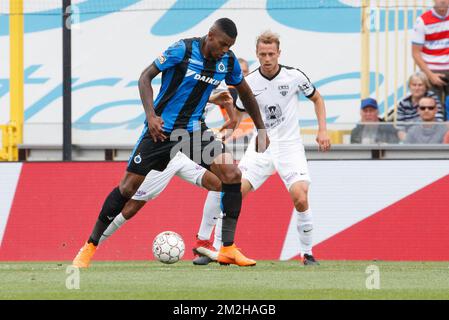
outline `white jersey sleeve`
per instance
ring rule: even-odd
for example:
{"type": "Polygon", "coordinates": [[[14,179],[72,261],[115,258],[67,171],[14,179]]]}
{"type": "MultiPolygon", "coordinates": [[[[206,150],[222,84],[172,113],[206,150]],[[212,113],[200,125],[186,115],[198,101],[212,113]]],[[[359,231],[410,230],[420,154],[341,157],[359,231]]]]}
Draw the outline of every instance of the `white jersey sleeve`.
{"type": "Polygon", "coordinates": [[[298,72],[298,80],[297,78],[298,84],[298,90],[302,92],[307,98],[309,98],[313,96],[316,90],[314,86],[310,80],[303,72],[298,69],[296,69],[298,72]]]}
{"type": "Polygon", "coordinates": [[[424,28],[425,28],[423,19],[420,17],[418,17],[416,22],[414,28],[412,35],[412,44],[419,45],[424,45],[425,39],[425,32],[424,28]]]}
{"type": "Polygon", "coordinates": [[[246,112],[246,109],[245,109],[241,100],[239,96],[238,96],[236,101],[236,105],[235,105],[237,110],[242,112],[246,112]]]}

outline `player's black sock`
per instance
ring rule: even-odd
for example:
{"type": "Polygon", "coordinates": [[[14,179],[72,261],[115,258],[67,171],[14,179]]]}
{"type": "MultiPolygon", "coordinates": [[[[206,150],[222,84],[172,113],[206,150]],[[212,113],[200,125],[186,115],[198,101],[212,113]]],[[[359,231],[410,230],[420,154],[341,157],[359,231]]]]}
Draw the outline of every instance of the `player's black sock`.
{"type": "Polygon", "coordinates": [[[229,246],[234,243],[234,239],[237,222],[240,212],[242,204],[241,183],[233,184],[226,184],[222,183],[222,193],[221,204],[223,213],[222,230],[222,240],[224,246],[229,246]]]}
{"type": "Polygon", "coordinates": [[[119,187],[115,187],[112,191],[108,196],[104,202],[103,206],[88,242],[88,243],[92,243],[97,246],[102,235],[107,228],[114,219],[122,210],[126,203],[129,199],[123,196],[120,192],[119,187]]]}

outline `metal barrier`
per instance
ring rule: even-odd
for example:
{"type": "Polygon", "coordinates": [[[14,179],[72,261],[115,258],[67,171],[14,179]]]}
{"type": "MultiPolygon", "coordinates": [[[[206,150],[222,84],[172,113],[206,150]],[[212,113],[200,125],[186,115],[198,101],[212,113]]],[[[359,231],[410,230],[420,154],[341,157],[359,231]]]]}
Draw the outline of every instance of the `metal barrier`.
{"type": "MultiPolygon", "coordinates": [[[[346,136],[350,136],[351,134],[351,130],[328,130],[328,134],[332,145],[340,144],[344,144],[344,137],[346,136]]],[[[311,136],[313,141],[314,141],[317,134],[317,129],[301,129],[301,134],[305,140],[306,138],[307,140],[307,136],[311,136]]]]}
{"type": "Polygon", "coordinates": [[[2,147],[0,150],[0,161],[18,161],[18,150],[16,141],[17,129],[15,125],[10,124],[8,125],[0,125],[0,127],[2,134],[2,147]]]}

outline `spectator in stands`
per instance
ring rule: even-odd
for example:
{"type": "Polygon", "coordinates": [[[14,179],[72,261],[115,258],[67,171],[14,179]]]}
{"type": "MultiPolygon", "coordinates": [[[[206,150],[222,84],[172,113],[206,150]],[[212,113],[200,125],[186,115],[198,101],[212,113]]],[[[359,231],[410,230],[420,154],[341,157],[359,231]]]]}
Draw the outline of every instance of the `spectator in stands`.
{"type": "Polygon", "coordinates": [[[445,121],[449,121],[449,96],[447,96],[445,101],[444,106],[446,112],[446,116],[445,121]]]}
{"type": "Polygon", "coordinates": [[[361,118],[361,123],[354,128],[351,133],[351,143],[373,144],[376,143],[399,143],[397,132],[393,125],[383,122],[379,117],[379,113],[377,101],[372,98],[366,98],[361,101],[361,108],[360,112],[361,118]]]}
{"type": "Polygon", "coordinates": [[[405,143],[430,144],[437,144],[442,143],[446,133],[447,133],[448,129],[447,125],[442,123],[436,123],[437,103],[435,99],[431,97],[422,97],[419,102],[418,110],[421,120],[419,124],[416,124],[409,129],[406,136],[405,143]]]}
{"type": "Polygon", "coordinates": [[[408,83],[410,94],[408,95],[399,102],[397,110],[397,120],[398,122],[397,127],[399,131],[399,136],[400,140],[404,140],[406,135],[407,129],[410,127],[400,122],[416,122],[420,120],[420,116],[418,112],[418,106],[419,100],[423,97],[430,97],[434,98],[437,104],[438,110],[436,117],[438,121],[444,121],[444,118],[442,110],[442,106],[438,97],[434,92],[430,90],[431,85],[426,75],[422,72],[416,72],[409,77],[408,83]]]}
{"type": "MultiPolygon", "coordinates": [[[[421,15],[417,20],[414,27],[414,32],[412,38],[412,55],[415,62],[428,78],[432,86],[432,91],[436,93],[440,100],[444,102],[449,93],[449,41],[447,41],[447,35],[449,31],[449,0],[434,0],[434,7],[421,15]]],[[[445,115],[445,109],[442,114],[445,115]]]]}
{"type": "Polygon", "coordinates": [[[448,130],[443,140],[443,143],[448,144],[449,144],[449,130],[448,130]]]}

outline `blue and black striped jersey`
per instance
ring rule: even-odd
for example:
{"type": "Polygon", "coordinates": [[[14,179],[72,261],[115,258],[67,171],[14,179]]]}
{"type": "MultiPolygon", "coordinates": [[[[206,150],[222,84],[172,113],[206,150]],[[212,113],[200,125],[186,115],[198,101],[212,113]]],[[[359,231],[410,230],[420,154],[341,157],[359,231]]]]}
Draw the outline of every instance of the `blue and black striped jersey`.
{"type": "Polygon", "coordinates": [[[164,121],[163,130],[169,133],[176,129],[185,129],[191,132],[200,130],[203,112],[211,93],[223,80],[229,85],[238,85],[243,79],[240,65],[233,52],[229,50],[220,60],[210,60],[205,58],[200,49],[205,38],[191,38],[181,40],[173,44],[160,56],[154,61],[154,65],[162,72],[162,79],[160,91],[154,103],[155,111],[164,121]]]}

